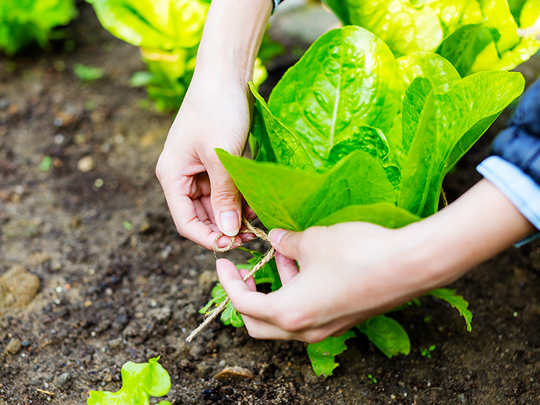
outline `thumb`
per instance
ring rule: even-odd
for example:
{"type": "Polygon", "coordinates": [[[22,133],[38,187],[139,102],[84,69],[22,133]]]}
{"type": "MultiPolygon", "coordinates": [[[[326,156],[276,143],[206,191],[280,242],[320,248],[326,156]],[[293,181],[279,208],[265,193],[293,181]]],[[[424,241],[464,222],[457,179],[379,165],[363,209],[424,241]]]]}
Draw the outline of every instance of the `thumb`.
{"type": "Polygon", "coordinates": [[[208,161],[204,163],[206,169],[210,180],[211,188],[211,204],[213,213],[217,225],[223,234],[230,236],[236,236],[240,229],[242,218],[241,212],[242,204],[241,196],[233,181],[214,152],[214,156],[208,161]]]}
{"type": "Polygon", "coordinates": [[[290,259],[299,260],[301,255],[300,249],[302,232],[294,232],[276,228],[271,230],[268,236],[273,247],[280,253],[284,256],[290,259]]]}

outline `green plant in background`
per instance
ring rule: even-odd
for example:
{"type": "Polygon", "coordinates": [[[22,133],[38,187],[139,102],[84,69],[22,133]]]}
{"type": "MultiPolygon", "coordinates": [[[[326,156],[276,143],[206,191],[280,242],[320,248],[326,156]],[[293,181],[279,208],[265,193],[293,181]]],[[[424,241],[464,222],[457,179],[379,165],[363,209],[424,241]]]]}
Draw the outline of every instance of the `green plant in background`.
{"type": "MultiPolygon", "coordinates": [[[[102,25],[115,36],[133,45],[140,47],[142,59],[146,62],[149,72],[138,72],[132,78],[130,84],[134,86],[146,86],[149,95],[156,103],[158,109],[165,110],[178,108],[182,102],[194,72],[197,51],[210,2],[202,0],[87,0],[93,6],[102,25]]],[[[261,51],[261,56],[267,59],[282,49],[266,40],[261,51]]],[[[266,70],[258,59],[255,70],[255,82],[260,83],[266,79],[266,70]]]]}
{"type": "Polygon", "coordinates": [[[375,377],[370,374],[367,375],[367,376],[370,381],[370,383],[375,384],[379,383],[378,382],[378,381],[375,377]]]}
{"type": "Polygon", "coordinates": [[[104,74],[104,69],[91,66],[87,66],[80,63],[77,63],[73,69],[76,76],[81,80],[85,82],[91,82],[100,79],[104,74]]]}
{"type": "Polygon", "coordinates": [[[431,353],[436,349],[436,345],[432,345],[427,348],[422,348],[421,351],[421,355],[424,357],[430,358],[432,357],[431,353]]]}
{"type": "MultiPolygon", "coordinates": [[[[149,397],[160,397],[166,395],[170,389],[171,385],[171,380],[167,371],[158,363],[159,357],[149,359],[148,363],[139,364],[131,362],[124,364],[121,370],[122,382],[122,387],[118,392],[114,393],[106,391],[91,391],[89,399],[87,401],[87,405],[149,405],[149,397]]],[[[158,405],[171,405],[170,401],[160,401],[158,405]]]]}
{"type": "Polygon", "coordinates": [[[9,55],[12,55],[29,44],[36,42],[42,47],[46,45],[51,37],[53,27],[61,25],[66,25],[77,14],[72,0],[0,0],[0,50],[9,55]]]}
{"type": "MultiPolygon", "coordinates": [[[[503,71],[478,72],[462,79],[454,66],[438,54],[425,52],[415,53],[397,58],[383,41],[361,27],[348,26],[329,32],[317,40],[299,62],[288,71],[274,89],[267,105],[252,86],[256,101],[251,134],[254,160],[239,158],[218,149],[218,155],[248,203],[268,230],[276,227],[298,231],[317,225],[327,226],[342,222],[363,221],[391,228],[399,228],[433,214],[438,210],[443,178],[497,117],[524,90],[524,79],[520,74],[503,71]]],[[[377,316],[356,327],[388,357],[411,352],[408,334],[399,323],[386,314],[377,316]]],[[[334,355],[342,351],[351,333],[307,346],[316,374],[332,375],[334,355]]],[[[448,302],[464,316],[469,331],[472,314],[467,310],[468,303],[453,290],[440,289],[427,294],[448,302]]]]}
{"type": "Polygon", "coordinates": [[[437,52],[451,62],[462,76],[486,70],[512,69],[532,56],[540,47],[540,43],[535,37],[540,33],[522,31],[524,36],[518,36],[518,28],[531,27],[540,16],[540,3],[536,0],[446,0],[324,0],[345,25],[356,25],[368,29],[383,39],[397,57],[421,51],[437,52]]]}

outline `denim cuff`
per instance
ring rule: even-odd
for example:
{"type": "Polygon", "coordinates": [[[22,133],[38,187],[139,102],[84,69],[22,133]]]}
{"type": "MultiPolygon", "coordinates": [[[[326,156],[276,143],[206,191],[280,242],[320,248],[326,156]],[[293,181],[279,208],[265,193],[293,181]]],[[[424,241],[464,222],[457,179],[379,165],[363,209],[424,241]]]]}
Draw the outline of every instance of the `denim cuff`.
{"type": "MultiPolygon", "coordinates": [[[[526,218],[538,229],[540,229],[540,185],[535,182],[532,178],[523,172],[520,168],[498,156],[491,156],[485,160],[477,167],[477,171],[493,184],[512,202],[525,218],[526,218]]],[[[518,247],[535,239],[540,236],[540,231],[518,242],[514,245],[518,247]]]]}

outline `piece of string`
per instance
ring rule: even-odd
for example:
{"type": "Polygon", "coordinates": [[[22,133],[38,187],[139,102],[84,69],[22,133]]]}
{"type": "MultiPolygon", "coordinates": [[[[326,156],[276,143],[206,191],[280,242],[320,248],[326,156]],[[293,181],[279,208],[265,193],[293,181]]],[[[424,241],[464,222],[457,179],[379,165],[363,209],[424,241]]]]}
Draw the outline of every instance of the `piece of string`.
{"type": "MultiPolygon", "coordinates": [[[[216,318],[225,308],[230,300],[227,296],[226,299],[220,303],[220,305],[212,311],[206,314],[206,319],[194,330],[190,334],[185,340],[189,343],[192,341],[194,337],[216,318]]],[[[251,278],[259,270],[263,267],[274,257],[275,251],[272,246],[265,255],[252,269],[243,279],[244,282],[251,278]]],[[[262,229],[254,227],[244,216],[243,218],[243,223],[247,229],[239,231],[242,233],[250,233],[267,242],[270,242],[267,234],[262,229]]],[[[217,251],[221,253],[229,251],[233,248],[235,241],[234,237],[230,238],[229,245],[223,248],[220,248],[216,245],[220,238],[224,236],[222,232],[214,241],[213,246],[214,254],[215,256],[217,251]]]]}

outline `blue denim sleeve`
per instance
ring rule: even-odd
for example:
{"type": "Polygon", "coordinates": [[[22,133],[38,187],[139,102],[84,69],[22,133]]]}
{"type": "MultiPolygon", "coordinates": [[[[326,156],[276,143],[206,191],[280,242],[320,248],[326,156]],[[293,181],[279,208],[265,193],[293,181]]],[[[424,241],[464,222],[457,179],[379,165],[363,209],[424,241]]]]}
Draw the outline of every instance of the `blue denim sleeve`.
{"type": "MultiPolygon", "coordinates": [[[[482,162],[477,168],[478,172],[498,188],[516,207],[536,228],[540,229],[540,185],[535,182],[531,177],[523,172],[522,169],[498,156],[491,156],[482,162]]],[[[540,231],[517,243],[514,245],[518,247],[540,236],[540,231]]]]}
{"type": "Polygon", "coordinates": [[[285,0],[273,0],[274,6],[273,11],[275,11],[277,7],[278,7],[280,3],[284,1],[285,0]]]}
{"type": "MultiPolygon", "coordinates": [[[[492,152],[495,156],[488,158],[478,166],[478,171],[498,188],[535,227],[540,229],[540,79],[531,86],[521,98],[517,107],[507,126],[497,137],[492,146],[492,152]]],[[[539,236],[540,232],[520,242],[515,246],[520,246],[539,236]]]]}

